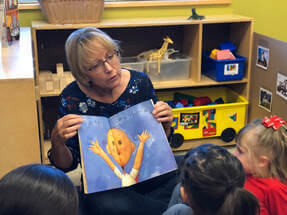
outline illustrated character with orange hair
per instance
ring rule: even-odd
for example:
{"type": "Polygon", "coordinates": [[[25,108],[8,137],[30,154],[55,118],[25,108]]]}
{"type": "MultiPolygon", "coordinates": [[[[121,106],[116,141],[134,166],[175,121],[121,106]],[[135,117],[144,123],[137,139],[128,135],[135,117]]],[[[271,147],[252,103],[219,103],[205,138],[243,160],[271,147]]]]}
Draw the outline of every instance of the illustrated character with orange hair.
{"type": "Polygon", "coordinates": [[[91,143],[89,149],[93,152],[98,155],[108,164],[115,174],[115,175],[121,179],[122,183],[122,187],[128,186],[132,185],[136,183],[136,178],[139,172],[142,162],[144,148],[144,144],[150,135],[147,131],[143,131],[141,135],[137,135],[140,141],[134,163],[133,167],[130,173],[126,173],[124,167],[129,161],[132,154],[135,150],[135,145],[129,138],[125,132],[121,130],[116,128],[108,129],[107,137],[107,141],[106,150],[121,167],[122,169],[122,173],[116,166],[111,159],[100,146],[97,139],[96,142],[90,141],[91,143]]]}

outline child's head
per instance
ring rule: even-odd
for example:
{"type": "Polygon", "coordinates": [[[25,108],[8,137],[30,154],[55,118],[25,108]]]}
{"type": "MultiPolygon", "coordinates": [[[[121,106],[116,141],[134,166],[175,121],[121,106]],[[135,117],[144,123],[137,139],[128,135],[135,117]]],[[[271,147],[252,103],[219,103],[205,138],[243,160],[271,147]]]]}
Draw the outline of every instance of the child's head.
{"type": "Polygon", "coordinates": [[[78,197],[77,192],[72,182],[64,172],[55,168],[46,165],[36,164],[30,164],[15,169],[6,174],[0,181],[0,214],[3,215],[17,214],[26,215],[74,215],[78,214],[78,197]]]}
{"type": "Polygon", "coordinates": [[[248,124],[242,129],[238,133],[236,141],[237,147],[235,154],[239,159],[242,163],[245,169],[246,173],[254,175],[260,177],[275,177],[280,178],[282,182],[287,183],[287,164],[286,160],[287,156],[287,133],[285,125],[283,119],[280,124],[280,122],[276,122],[277,117],[273,117],[267,118],[267,117],[263,120],[255,120],[248,124]],[[271,126],[275,123],[278,126],[271,126]]]}
{"type": "Polygon", "coordinates": [[[210,144],[205,144],[189,151],[188,156],[184,161],[181,170],[181,193],[183,200],[189,204],[197,215],[205,214],[206,215],[212,214],[231,215],[255,215],[258,210],[258,203],[255,197],[247,191],[242,188],[245,182],[245,173],[242,165],[237,158],[222,147],[210,144]]]}

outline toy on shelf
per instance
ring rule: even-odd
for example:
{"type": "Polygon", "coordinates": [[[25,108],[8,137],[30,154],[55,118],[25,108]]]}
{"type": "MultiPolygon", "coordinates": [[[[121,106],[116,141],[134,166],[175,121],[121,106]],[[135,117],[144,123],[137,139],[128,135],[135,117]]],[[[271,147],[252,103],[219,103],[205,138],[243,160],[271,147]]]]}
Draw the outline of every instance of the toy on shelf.
{"type": "Polygon", "coordinates": [[[154,52],[158,50],[156,49],[152,49],[150,50],[144,51],[137,55],[136,57],[138,61],[147,60],[149,55],[154,52]]]}
{"type": "MultiPolygon", "coordinates": [[[[155,60],[157,60],[158,68],[158,74],[160,74],[160,65],[162,58],[163,60],[164,55],[166,52],[168,48],[169,43],[170,44],[173,44],[173,42],[170,37],[169,38],[168,36],[164,38],[164,42],[161,48],[155,51],[150,54],[149,54],[148,58],[148,62],[155,60]]],[[[149,65],[148,67],[147,72],[148,74],[149,72],[149,65]]]]}
{"type": "Polygon", "coordinates": [[[62,90],[70,83],[75,80],[71,72],[64,72],[64,68],[62,63],[58,63],[57,65],[56,63],[56,68],[57,78],[59,78],[60,82],[60,90],[62,90]]]}
{"type": "Polygon", "coordinates": [[[70,82],[74,81],[74,78],[71,72],[64,72],[63,64],[61,63],[57,64],[56,65],[56,74],[51,71],[41,71],[39,76],[40,88],[40,92],[43,93],[60,93],[70,82]]]}
{"type": "Polygon", "coordinates": [[[193,100],[196,98],[193,96],[178,92],[175,92],[174,95],[174,101],[179,101],[177,100],[185,99],[187,100],[189,104],[193,104],[193,100]]]}
{"type": "Polygon", "coordinates": [[[200,20],[205,19],[205,16],[199,15],[196,13],[196,9],[194,8],[192,8],[192,15],[187,19],[190,20],[200,20]]]}
{"type": "Polygon", "coordinates": [[[217,59],[216,55],[217,57],[217,51],[218,53],[219,49],[213,49],[210,54],[210,58],[215,59],[217,59]]]}
{"type": "Polygon", "coordinates": [[[190,95],[184,94],[179,92],[175,92],[174,94],[173,101],[167,101],[168,104],[173,108],[180,108],[187,107],[200,106],[209,105],[220,104],[224,104],[224,100],[221,97],[217,98],[213,103],[210,97],[206,96],[197,97],[190,95]]]}
{"type": "Polygon", "coordinates": [[[169,49],[168,48],[163,57],[164,60],[168,60],[172,59],[171,55],[172,57],[175,53],[179,53],[179,50],[176,50],[172,48],[169,49]]]}
{"type": "Polygon", "coordinates": [[[210,57],[216,60],[234,60],[236,59],[232,52],[228,49],[222,50],[215,49],[213,50],[212,51],[210,55],[210,57]]]}
{"type": "Polygon", "coordinates": [[[199,97],[195,98],[193,103],[194,103],[195,106],[200,106],[207,105],[212,103],[212,100],[207,96],[202,96],[204,97],[199,97]]]}
{"type": "MultiPolygon", "coordinates": [[[[157,49],[153,49],[149,50],[142,52],[135,57],[139,60],[137,61],[142,61],[146,60],[147,61],[150,54],[157,51],[157,49]]],[[[171,59],[171,56],[176,53],[179,53],[179,50],[176,50],[172,48],[170,48],[166,50],[162,59],[165,60],[167,60],[171,59]]]]}
{"type": "Polygon", "coordinates": [[[235,53],[235,52],[237,48],[231,41],[227,41],[220,44],[218,49],[213,49],[211,52],[209,57],[216,60],[235,60],[236,58],[233,53],[235,53]]]}

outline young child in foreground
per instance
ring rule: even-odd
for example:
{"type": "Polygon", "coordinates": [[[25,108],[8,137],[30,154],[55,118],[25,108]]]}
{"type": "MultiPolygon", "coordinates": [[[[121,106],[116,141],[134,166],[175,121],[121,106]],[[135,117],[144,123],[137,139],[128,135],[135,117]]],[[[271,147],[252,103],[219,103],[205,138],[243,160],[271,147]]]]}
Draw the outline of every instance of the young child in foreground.
{"type": "Polygon", "coordinates": [[[260,215],[287,215],[287,139],[286,122],[278,117],[274,116],[269,118],[265,117],[264,120],[255,120],[244,127],[238,134],[236,142],[237,148],[235,155],[241,161],[247,175],[246,182],[244,187],[258,198],[260,205],[260,215]]]}
{"type": "Polygon", "coordinates": [[[210,144],[205,144],[189,151],[183,162],[180,175],[180,191],[182,199],[185,204],[176,204],[169,208],[163,215],[174,215],[178,214],[185,215],[189,214],[204,215],[256,215],[259,211],[259,205],[257,199],[250,193],[243,188],[245,181],[245,174],[243,166],[237,158],[222,147],[210,144]]]}
{"type": "Polygon", "coordinates": [[[60,170],[49,166],[40,164],[28,164],[17,168],[4,175],[0,182],[0,215],[78,215],[78,195],[73,183],[65,173],[60,170]]]}

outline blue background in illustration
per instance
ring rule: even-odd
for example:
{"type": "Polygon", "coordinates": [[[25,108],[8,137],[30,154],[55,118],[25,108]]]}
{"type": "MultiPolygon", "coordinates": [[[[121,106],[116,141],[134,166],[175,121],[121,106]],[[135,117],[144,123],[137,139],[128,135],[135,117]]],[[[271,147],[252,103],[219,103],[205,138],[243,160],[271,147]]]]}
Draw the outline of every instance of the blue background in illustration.
{"type": "MultiPolygon", "coordinates": [[[[125,167],[125,172],[130,173],[133,165],[139,142],[138,136],[146,129],[151,136],[145,143],[142,163],[138,177],[139,182],[143,181],[148,179],[168,172],[177,168],[173,153],[170,148],[163,129],[161,125],[152,115],[153,106],[151,100],[144,102],[136,105],[111,117],[110,116],[111,127],[121,129],[127,134],[131,141],[135,144],[136,148],[131,157],[128,163],[125,167]],[[158,131],[162,129],[162,133],[158,131]]],[[[107,139],[106,135],[109,128],[109,121],[106,117],[86,116],[82,116],[84,121],[79,132],[80,139],[82,146],[82,156],[84,163],[88,193],[96,192],[121,187],[121,180],[114,173],[105,161],[98,155],[94,153],[89,149],[90,141],[96,142],[96,139],[101,147],[111,159],[122,173],[122,168],[114,160],[110,154],[108,154],[106,149],[107,139]]]]}

